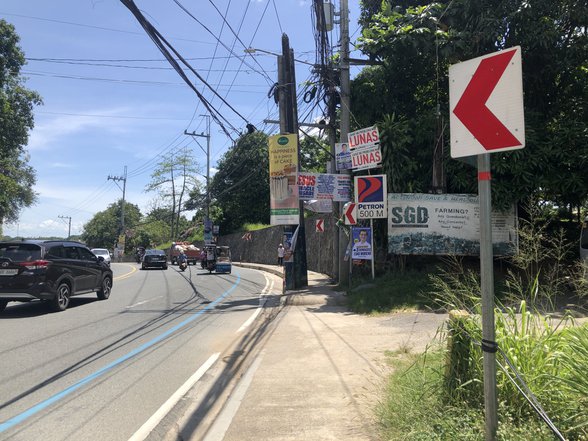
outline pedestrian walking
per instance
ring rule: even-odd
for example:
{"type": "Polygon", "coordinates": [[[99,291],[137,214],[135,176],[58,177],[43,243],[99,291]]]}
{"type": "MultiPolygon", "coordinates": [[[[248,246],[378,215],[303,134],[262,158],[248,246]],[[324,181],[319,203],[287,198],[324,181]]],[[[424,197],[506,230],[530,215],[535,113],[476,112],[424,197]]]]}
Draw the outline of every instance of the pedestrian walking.
{"type": "Polygon", "coordinates": [[[285,252],[285,250],[282,244],[280,243],[277,250],[278,254],[278,266],[283,266],[283,260],[285,252]]]}

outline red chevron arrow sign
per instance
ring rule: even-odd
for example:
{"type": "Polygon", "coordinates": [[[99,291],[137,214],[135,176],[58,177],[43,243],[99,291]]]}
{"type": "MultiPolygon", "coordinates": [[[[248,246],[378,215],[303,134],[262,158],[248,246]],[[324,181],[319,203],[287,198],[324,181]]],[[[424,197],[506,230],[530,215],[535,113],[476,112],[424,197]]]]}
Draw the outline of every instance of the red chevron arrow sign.
{"type": "Polygon", "coordinates": [[[519,46],[450,66],[449,70],[450,94],[451,157],[455,158],[524,148],[525,142],[521,50],[519,46]]]}

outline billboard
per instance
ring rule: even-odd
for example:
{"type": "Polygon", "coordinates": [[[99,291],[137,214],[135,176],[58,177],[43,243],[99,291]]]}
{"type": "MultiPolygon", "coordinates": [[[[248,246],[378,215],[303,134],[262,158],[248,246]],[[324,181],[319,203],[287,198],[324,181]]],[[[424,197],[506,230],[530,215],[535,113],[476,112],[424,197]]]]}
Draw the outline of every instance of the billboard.
{"type": "Polygon", "coordinates": [[[297,184],[298,158],[298,137],[294,134],[288,135],[277,135],[269,137],[269,158],[270,192],[270,221],[272,225],[290,225],[299,223],[299,202],[297,184]]]}
{"type": "MultiPolygon", "coordinates": [[[[392,194],[388,195],[388,252],[392,254],[411,255],[453,255],[478,256],[480,251],[480,229],[478,196],[465,194],[415,194],[410,193],[392,194]]],[[[492,211],[492,231],[494,255],[512,255],[518,246],[516,210],[514,206],[507,212],[492,211]]]]}

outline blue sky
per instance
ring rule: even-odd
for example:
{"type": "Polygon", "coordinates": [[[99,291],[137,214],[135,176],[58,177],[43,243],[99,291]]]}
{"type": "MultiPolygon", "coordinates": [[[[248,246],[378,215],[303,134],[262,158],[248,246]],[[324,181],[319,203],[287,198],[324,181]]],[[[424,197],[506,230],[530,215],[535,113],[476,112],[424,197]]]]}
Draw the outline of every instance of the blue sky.
{"type": "MultiPolygon", "coordinates": [[[[3,0],[0,4],[0,17],[15,26],[28,63],[23,69],[27,87],[40,93],[45,104],[35,109],[35,126],[27,146],[31,164],[37,171],[38,204],[22,211],[19,223],[3,225],[4,234],[26,236],[68,236],[68,220],[59,217],[71,217],[71,234],[81,234],[84,224],[95,214],[122,197],[122,190],[107,176],[121,176],[127,166],[126,200],[139,206],[144,214],[153,206],[156,194],[143,191],[156,165],[167,152],[185,147],[192,148],[205,175],[206,156],[193,139],[184,135],[184,131],[205,132],[205,110],[196,95],[172,69],[126,7],[119,0],[61,0],[57,2],[42,0],[3,0]]],[[[276,57],[262,52],[246,55],[245,46],[280,53],[282,32],[288,34],[296,59],[311,63],[315,62],[311,7],[309,0],[178,0],[200,23],[183,11],[174,0],[134,0],[138,7],[157,29],[226,100],[236,111],[260,129],[275,134],[277,127],[263,125],[263,119],[278,119],[277,106],[267,96],[271,84],[277,80],[276,57]],[[237,40],[230,28],[240,36],[237,40]]],[[[211,168],[232,143],[218,125],[213,124],[211,130],[211,168]]],[[[200,85],[202,92],[235,128],[245,131],[245,121],[200,85]]],[[[358,34],[359,0],[350,0],[350,30],[354,39],[358,34]]],[[[307,121],[320,116],[320,111],[300,102],[299,114],[307,121]]],[[[310,65],[297,63],[297,84],[310,77],[310,65]]],[[[338,42],[338,28],[330,34],[331,42],[338,42]]],[[[201,147],[205,147],[205,138],[200,138],[201,147]]]]}

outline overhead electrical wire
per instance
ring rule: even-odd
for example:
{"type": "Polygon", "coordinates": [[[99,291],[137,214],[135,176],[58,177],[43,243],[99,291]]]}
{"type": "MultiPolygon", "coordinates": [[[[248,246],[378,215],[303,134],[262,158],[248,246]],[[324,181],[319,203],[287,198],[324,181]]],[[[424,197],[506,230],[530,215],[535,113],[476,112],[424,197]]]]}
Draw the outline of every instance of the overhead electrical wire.
{"type": "MultiPolygon", "coordinates": [[[[212,0],[209,1],[221,16],[223,20],[227,25],[229,29],[233,34],[239,43],[243,46],[244,50],[250,49],[250,46],[246,46],[237,33],[233,29],[226,19],[226,17],[222,15],[212,0]]],[[[267,80],[269,80],[268,84],[272,84],[273,81],[265,71],[263,67],[255,58],[256,57],[251,57],[255,62],[263,71],[267,80]]],[[[178,0],[172,0],[177,3],[178,3],[178,0]]],[[[242,19],[241,24],[242,26],[243,21],[242,19]]],[[[249,6],[247,4],[247,9],[249,6]]],[[[243,19],[245,18],[243,15],[243,19]]]]}
{"type": "Polygon", "coordinates": [[[157,30],[153,26],[143,15],[132,0],[120,0],[131,12],[136,18],[156,45],[182,78],[192,89],[206,108],[215,122],[219,125],[228,137],[233,138],[221,120],[222,119],[230,126],[233,131],[238,132],[235,128],[224,116],[214,109],[208,100],[204,97],[187,77],[180,66],[175,60],[166,47],[167,46],[197,77],[237,115],[249,124],[247,120],[211,87],[197,71],[193,69],[157,30]]]}
{"type": "MultiPolygon", "coordinates": [[[[31,16],[19,14],[15,14],[0,12],[0,16],[11,16],[43,21],[82,27],[91,28],[95,29],[128,34],[137,35],[143,35],[141,32],[124,30],[104,27],[79,23],[65,21],[40,17],[31,16]]],[[[177,37],[170,37],[175,40],[180,41],[184,41],[202,44],[212,44],[209,42],[196,40],[177,37]]]]}
{"type": "MultiPolygon", "coordinates": [[[[183,11],[199,24],[210,34],[230,53],[238,57],[239,55],[233,51],[224,43],[201,21],[196,17],[188,10],[177,0],[173,0],[183,11]]],[[[271,83],[271,79],[266,73],[262,73],[249,64],[245,63],[249,68],[267,77],[271,83]]],[[[120,0],[125,2],[133,0],[120,0]]]]}

